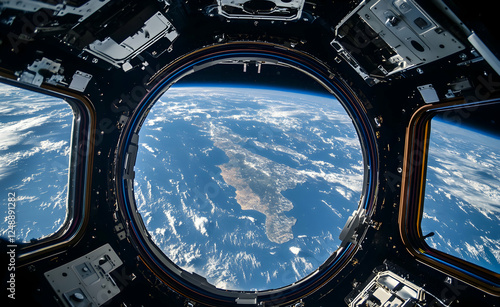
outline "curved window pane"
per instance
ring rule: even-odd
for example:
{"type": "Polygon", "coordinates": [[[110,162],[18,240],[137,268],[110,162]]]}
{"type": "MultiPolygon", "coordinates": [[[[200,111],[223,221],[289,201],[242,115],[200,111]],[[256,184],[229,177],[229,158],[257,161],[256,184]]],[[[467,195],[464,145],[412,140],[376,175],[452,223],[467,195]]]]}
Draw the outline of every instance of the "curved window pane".
{"type": "Polygon", "coordinates": [[[347,219],[358,206],[363,180],[363,164],[360,144],[351,120],[339,102],[332,97],[267,89],[232,87],[172,87],[153,106],[140,131],[134,190],[138,209],[153,240],[169,259],[184,269],[201,275],[218,288],[234,290],[262,290],[283,287],[305,277],[319,267],[340,246],[338,236],[347,219]]]}
{"type": "Polygon", "coordinates": [[[423,217],[421,225],[423,234],[434,232],[434,236],[427,238],[427,243],[433,248],[496,272],[500,273],[500,173],[499,169],[500,161],[500,137],[465,124],[459,125],[450,121],[434,118],[432,124],[428,159],[425,196],[423,217]]]}
{"type": "Polygon", "coordinates": [[[7,206],[3,206],[4,215],[0,223],[0,229],[2,237],[22,242],[43,238],[55,233],[63,224],[66,218],[67,206],[68,173],[69,167],[73,119],[73,112],[69,104],[60,99],[27,90],[6,85],[0,84],[0,188],[3,204],[7,204],[9,195],[15,195],[15,209],[13,214],[7,214],[7,206]],[[15,236],[9,231],[8,216],[14,216],[16,221],[15,236]]]}

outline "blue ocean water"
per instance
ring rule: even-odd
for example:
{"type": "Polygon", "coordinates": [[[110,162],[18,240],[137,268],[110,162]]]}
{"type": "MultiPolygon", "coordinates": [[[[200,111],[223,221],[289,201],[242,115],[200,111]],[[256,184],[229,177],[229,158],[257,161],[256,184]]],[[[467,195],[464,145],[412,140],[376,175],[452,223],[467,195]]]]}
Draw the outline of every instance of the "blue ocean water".
{"type": "MultiPolygon", "coordinates": [[[[73,112],[69,105],[60,99],[5,85],[0,85],[0,187],[2,203],[6,204],[8,193],[16,193],[16,208],[15,212],[16,224],[16,241],[28,242],[32,239],[37,239],[51,235],[60,228],[66,218],[67,206],[67,187],[69,164],[69,149],[73,119],[73,112]]],[[[1,219],[0,224],[0,232],[3,237],[7,237],[8,225],[6,219],[1,219]]],[[[6,205],[1,209],[6,210],[6,205]]],[[[6,211],[3,217],[7,217],[6,211]]]]}
{"type": "Polygon", "coordinates": [[[432,125],[427,174],[426,195],[424,203],[424,217],[421,224],[422,231],[424,235],[432,231],[436,235],[426,240],[431,247],[478,265],[500,274],[500,173],[497,168],[500,163],[500,142],[498,138],[463,124],[459,126],[455,123],[433,119],[432,125]]]}
{"type": "Polygon", "coordinates": [[[290,93],[268,89],[197,87],[193,88],[171,88],[153,107],[140,132],[140,146],[136,167],[135,190],[138,207],[153,240],[171,260],[185,269],[202,275],[211,283],[223,289],[256,290],[279,288],[305,277],[325,261],[339,246],[338,234],[359,200],[363,176],[361,151],[358,139],[349,117],[335,98],[301,93],[290,93]],[[237,193],[248,193],[226,182],[220,168],[236,162],[242,166],[242,179],[262,202],[283,197],[280,201],[289,202],[294,207],[278,214],[278,218],[293,222],[290,232],[292,236],[280,243],[270,240],[266,226],[267,214],[278,213],[276,205],[270,204],[268,213],[243,209],[237,198],[237,193]]]}

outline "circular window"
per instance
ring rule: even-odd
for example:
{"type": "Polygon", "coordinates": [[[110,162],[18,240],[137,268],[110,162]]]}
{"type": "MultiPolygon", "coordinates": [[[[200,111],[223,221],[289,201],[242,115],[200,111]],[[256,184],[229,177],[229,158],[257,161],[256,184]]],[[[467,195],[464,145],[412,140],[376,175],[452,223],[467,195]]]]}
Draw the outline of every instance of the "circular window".
{"type": "Polygon", "coordinates": [[[373,206],[377,182],[377,165],[374,135],[362,107],[349,89],[310,57],[290,51],[277,50],[270,45],[259,44],[257,50],[245,44],[229,51],[228,46],[215,46],[191,54],[157,74],[156,80],[123,128],[116,160],[118,200],[119,209],[131,229],[130,238],[139,251],[141,260],[169,287],[193,300],[219,306],[235,304],[282,303],[291,302],[317,289],[336,276],[358,249],[358,241],[364,237],[367,225],[373,206]],[[247,77],[245,85],[235,84],[233,71],[225,77],[221,67],[236,67],[247,77]],[[328,92],[307,91],[310,87],[300,79],[305,77],[317,88],[327,88],[328,92]],[[274,86],[281,73],[287,76],[287,89],[274,86]],[[213,83],[199,82],[200,70],[205,70],[213,83]],[[276,67],[272,76],[262,73],[270,67],[276,67]]]}
{"type": "Polygon", "coordinates": [[[135,197],[137,208],[152,239],[167,257],[184,270],[196,273],[220,289],[253,291],[281,288],[306,277],[327,260],[340,244],[338,237],[348,217],[356,210],[361,194],[363,179],[363,164],[360,144],[353,125],[347,113],[336,99],[309,93],[288,92],[284,89],[197,85],[193,86],[170,88],[152,107],[139,133],[139,147],[135,169],[135,197]]]}

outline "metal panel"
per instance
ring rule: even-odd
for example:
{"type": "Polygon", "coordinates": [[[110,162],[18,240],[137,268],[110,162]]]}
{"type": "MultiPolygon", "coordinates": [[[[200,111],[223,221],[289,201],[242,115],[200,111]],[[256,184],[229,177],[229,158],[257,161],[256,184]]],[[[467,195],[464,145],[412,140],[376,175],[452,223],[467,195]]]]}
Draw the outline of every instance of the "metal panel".
{"type": "Polygon", "coordinates": [[[139,31],[125,39],[123,42],[119,43],[108,37],[102,41],[97,40],[90,44],[85,50],[93,55],[110,63],[118,67],[122,67],[126,71],[133,67],[127,62],[162,38],[166,38],[172,41],[177,38],[178,34],[172,24],[161,12],[157,12],[145,22],[143,27],[139,31]]]}
{"type": "Polygon", "coordinates": [[[306,0],[292,0],[288,1],[276,0],[262,0],[258,1],[254,0],[217,0],[219,14],[229,19],[276,20],[290,21],[299,19],[301,16],[305,1],[306,0]]]}
{"type": "Polygon", "coordinates": [[[103,304],[120,292],[120,290],[114,280],[109,274],[123,263],[114,251],[109,244],[107,244],[83,256],[49,271],[44,274],[48,281],[65,306],[89,306],[92,304],[99,306],[103,304]]]}

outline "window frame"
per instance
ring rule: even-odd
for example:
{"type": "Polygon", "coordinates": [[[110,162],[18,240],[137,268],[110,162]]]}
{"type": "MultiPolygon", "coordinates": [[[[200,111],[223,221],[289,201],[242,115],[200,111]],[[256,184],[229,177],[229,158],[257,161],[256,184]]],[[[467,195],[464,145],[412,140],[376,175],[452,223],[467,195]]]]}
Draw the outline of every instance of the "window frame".
{"type": "Polygon", "coordinates": [[[376,137],[363,105],[355,93],[340,79],[334,76],[324,65],[308,55],[295,50],[287,50],[265,43],[236,42],[230,44],[216,45],[192,52],[173,62],[162,69],[146,84],[147,94],[135,109],[121,132],[115,163],[117,201],[123,222],[130,226],[130,239],[139,252],[139,258],[160,280],[171,288],[194,301],[219,306],[233,306],[235,301],[245,304],[253,303],[278,304],[292,303],[318,289],[335,278],[356,254],[369,227],[369,222],[375,207],[379,181],[378,174],[379,165],[376,137]],[[362,147],[362,152],[365,165],[362,194],[357,211],[348,221],[348,228],[353,232],[329,258],[316,270],[302,279],[290,285],[277,289],[258,291],[243,291],[221,290],[207,283],[204,277],[186,272],[171,262],[152,241],[134,203],[134,173],[133,169],[138,146],[138,132],[145,120],[147,112],[171,85],[186,75],[213,65],[237,63],[241,60],[264,61],[266,64],[288,66],[306,74],[323,86],[342,104],[353,121],[362,147]]]}
{"type": "Polygon", "coordinates": [[[435,269],[458,279],[492,295],[500,296],[500,274],[493,272],[482,267],[446,253],[432,248],[426,243],[421,228],[421,222],[423,217],[428,154],[430,141],[431,121],[437,114],[449,111],[458,111],[469,108],[477,108],[483,106],[500,103],[500,99],[481,101],[468,102],[461,98],[454,98],[446,101],[428,104],[424,105],[414,112],[406,129],[401,188],[400,205],[398,221],[401,238],[409,253],[419,261],[435,269]]]}
{"type": "Polygon", "coordinates": [[[84,96],[76,92],[45,83],[38,87],[17,81],[13,76],[6,74],[0,74],[0,83],[33,92],[64,100],[73,111],[73,120],[70,141],[70,159],[68,173],[68,188],[66,214],[65,220],[59,229],[51,235],[29,242],[16,243],[18,261],[19,265],[29,262],[34,258],[38,258],[58,250],[67,248],[82,237],[89,220],[91,176],[92,172],[92,158],[94,146],[93,138],[95,133],[95,111],[90,101],[84,96]]]}

